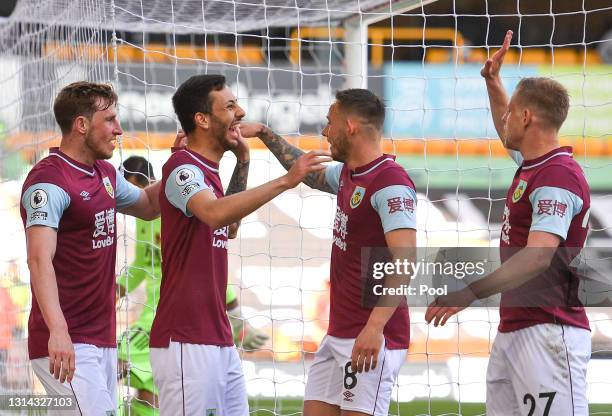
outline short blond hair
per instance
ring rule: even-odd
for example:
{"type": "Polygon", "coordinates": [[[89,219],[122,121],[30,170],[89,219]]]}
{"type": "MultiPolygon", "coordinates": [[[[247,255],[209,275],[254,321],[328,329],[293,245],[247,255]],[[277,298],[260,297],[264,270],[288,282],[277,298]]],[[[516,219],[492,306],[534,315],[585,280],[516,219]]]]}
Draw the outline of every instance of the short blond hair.
{"type": "Polygon", "coordinates": [[[542,77],[532,77],[522,79],[517,86],[515,94],[518,104],[529,108],[542,118],[545,123],[549,126],[559,130],[567,117],[569,106],[569,96],[565,87],[561,84],[553,79],[542,77]]]}

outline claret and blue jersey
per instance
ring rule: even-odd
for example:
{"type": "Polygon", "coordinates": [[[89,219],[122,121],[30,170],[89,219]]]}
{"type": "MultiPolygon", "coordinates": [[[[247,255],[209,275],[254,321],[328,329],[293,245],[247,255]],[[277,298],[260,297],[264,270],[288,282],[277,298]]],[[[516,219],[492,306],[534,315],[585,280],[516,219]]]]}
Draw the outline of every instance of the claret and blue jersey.
{"type": "MultiPolygon", "coordinates": [[[[328,334],[341,338],[356,338],[368,319],[372,309],[362,306],[361,248],[366,247],[387,247],[385,233],[398,229],[416,229],[416,211],[417,199],[414,184],[404,169],[396,163],[394,156],[385,154],[369,163],[352,171],[343,164],[338,164],[328,167],[325,172],[327,182],[337,194],[337,207],[334,221],[330,273],[331,286],[330,295],[330,321],[328,334]]],[[[384,333],[387,349],[408,349],[410,333],[408,310],[406,305],[400,305],[385,326],[384,333]]]]}
{"type": "MultiPolygon", "coordinates": [[[[529,231],[542,231],[557,235],[561,238],[560,249],[577,254],[578,250],[571,250],[583,247],[587,236],[590,205],[590,190],[581,167],[572,157],[572,149],[568,147],[561,147],[533,160],[514,159],[520,164],[506,198],[500,241],[501,257],[504,262],[517,248],[526,247],[529,231]]],[[[556,323],[589,329],[589,323],[585,312],[577,299],[579,278],[570,268],[552,268],[513,291],[503,292],[500,311],[501,319],[499,329],[502,333],[528,327],[540,323],[556,323]],[[512,307],[508,306],[525,304],[524,297],[531,292],[530,307],[512,307]],[[534,303],[538,295],[545,297],[539,300],[547,307],[539,307],[534,303]]]]}
{"type": "MultiPolygon", "coordinates": [[[[133,204],[138,200],[141,190],[125,180],[109,162],[99,160],[92,166],[77,162],[56,148],[51,148],[48,156],[36,164],[28,175],[23,185],[20,209],[24,227],[47,226],[57,230],[57,244],[53,265],[57,282],[60,305],[68,325],[68,330],[73,342],[90,344],[100,347],[116,347],[115,300],[116,210],[133,204]]],[[[32,296],[32,307],[28,325],[29,336],[28,341],[30,360],[48,356],[47,346],[50,334],[33,291],[32,296]]]]}

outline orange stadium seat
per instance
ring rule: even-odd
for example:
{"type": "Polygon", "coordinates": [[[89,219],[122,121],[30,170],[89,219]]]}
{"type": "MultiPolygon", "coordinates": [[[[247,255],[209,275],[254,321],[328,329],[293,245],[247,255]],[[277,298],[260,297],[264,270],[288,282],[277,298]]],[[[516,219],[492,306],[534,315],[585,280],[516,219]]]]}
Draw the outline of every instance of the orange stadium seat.
{"type": "Polygon", "coordinates": [[[425,54],[426,61],[429,63],[444,63],[451,62],[452,58],[451,48],[443,48],[427,47],[425,54]]]}
{"type": "Polygon", "coordinates": [[[544,49],[538,48],[537,49],[531,48],[523,48],[521,53],[519,55],[520,60],[522,64],[543,64],[549,62],[550,60],[548,52],[544,49]]]}
{"type": "Polygon", "coordinates": [[[554,59],[554,63],[560,65],[573,65],[578,63],[578,55],[576,50],[572,48],[554,48],[552,52],[551,60],[554,59]]]}

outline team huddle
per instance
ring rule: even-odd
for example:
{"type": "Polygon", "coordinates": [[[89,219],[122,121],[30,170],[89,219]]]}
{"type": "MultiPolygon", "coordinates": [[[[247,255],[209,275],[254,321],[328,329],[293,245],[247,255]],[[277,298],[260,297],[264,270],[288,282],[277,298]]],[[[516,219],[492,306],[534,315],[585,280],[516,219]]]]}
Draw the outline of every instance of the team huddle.
{"type": "MultiPolygon", "coordinates": [[[[122,131],[117,115],[118,97],[110,86],[82,81],[65,86],[54,101],[54,113],[62,134],[61,144],[33,167],[23,186],[20,210],[25,229],[33,299],[29,322],[28,352],[34,372],[48,393],[73,395],[78,406],[64,414],[105,416],[117,414],[117,374],[130,374],[130,383],[138,392],[131,414],[249,416],[246,385],[236,344],[252,350],[262,346],[268,338],[239,319],[236,296],[228,285],[228,240],[235,238],[241,219],[299,183],[337,196],[331,249],[329,329],[310,366],[302,408],[305,416],[388,415],[393,387],[407,355],[410,341],[409,305],[406,299],[363,305],[362,248],[383,247],[395,258],[402,249],[417,247],[417,189],[404,168],[382,150],[382,130],[385,117],[384,101],[366,89],[338,90],[322,132],[331,149],[304,152],[262,124],[242,121],[246,114],[221,75],[194,75],[178,87],[171,101],[182,128],[156,182],[150,165],[144,158],[130,157],[118,170],[107,162],[122,131]],[[287,171],[285,175],[247,190],[250,155],[246,137],[258,137],[287,171]],[[137,217],[138,259],[128,273],[115,278],[117,212],[137,217]],[[115,299],[147,279],[147,305],[117,349],[115,299]],[[219,162],[226,151],[234,152],[237,162],[226,190],[219,177],[219,162]]],[[[438,298],[428,307],[424,318],[437,327],[478,299],[501,293],[500,324],[488,364],[486,406],[488,415],[587,415],[586,372],[592,344],[587,316],[577,297],[578,278],[569,268],[552,272],[550,266],[559,248],[583,248],[587,236],[590,200],[588,184],[569,147],[560,147],[557,135],[570,107],[566,89],[556,81],[545,78],[524,78],[508,98],[499,73],[513,34],[508,31],[502,48],[484,64],[481,73],[486,83],[494,125],[504,145],[519,166],[507,194],[500,243],[502,267],[461,290],[438,298]],[[553,306],[519,305],[518,298],[536,284],[553,278],[572,290],[549,291],[553,306]]]]}

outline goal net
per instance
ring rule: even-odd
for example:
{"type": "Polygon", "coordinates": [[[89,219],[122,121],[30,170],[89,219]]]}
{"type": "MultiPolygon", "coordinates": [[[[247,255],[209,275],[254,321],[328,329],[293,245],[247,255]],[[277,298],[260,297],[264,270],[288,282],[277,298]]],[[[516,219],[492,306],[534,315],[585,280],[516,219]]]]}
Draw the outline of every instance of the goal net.
{"type": "MultiPolygon", "coordinates": [[[[269,1],[215,0],[138,1],[134,0],[19,0],[0,7],[0,110],[0,312],[0,393],[43,391],[29,368],[27,357],[27,319],[31,300],[24,234],[19,214],[19,198],[25,174],[61,138],[52,113],[53,98],[64,85],[82,79],[113,83],[119,96],[119,111],[124,134],[111,162],[116,166],[132,154],[148,158],[158,179],[179,125],[172,108],[171,97],[178,85],[193,74],[223,73],[247,114],[246,119],[265,123],[303,149],[327,149],[327,144],[320,134],[336,90],[348,87],[366,87],[385,99],[386,111],[384,150],[395,155],[417,185],[419,247],[497,247],[505,197],[516,168],[496,137],[480,67],[501,45],[506,29],[516,33],[501,75],[510,93],[522,77],[545,76],[559,80],[570,92],[572,106],[560,135],[583,167],[592,191],[591,231],[586,245],[601,259],[609,255],[612,236],[612,159],[611,4],[606,1],[531,2],[491,0],[470,1],[364,0],[269,1]]],[[[329,260],[336,199],[302,185],[278,197],[243,220],[237,238],[230,243],[230,284],[235,288],[244,321],[270,336],[261,350],[240,352],[253,414],[300,414],[309,365],[328,325],[329,260]]],[[[393,393],[392,414],[484,414],[486,366],[500,316],[495,308],[468,308],[443,328],[426,325],[423,308],[411,309],[411,346],[393,393]]],[[[610,410],[612,323],[610,308],[589,308],[594,353],[588,372],[589,398],[593,411],[610,410]]],[[[257,186],[285,172],[259,140],[249,140],[252,153],[248,187],[257,186]]],[[[130,336],[130,326],[147,307],[145,289],[140,286],[117,303],[118,337],[130,336]]],[[[132,263],[136,241],[135,220],[122,216],[119,220],[117,275],[124,275],[132,263]]],[[[128,404],[136,400],[128,372],[119,383],[120,408],[127,414],[128,404]]],[[[236,159],[229,152],[221,162],[221,176],[226,186],[236,159]]]]}

